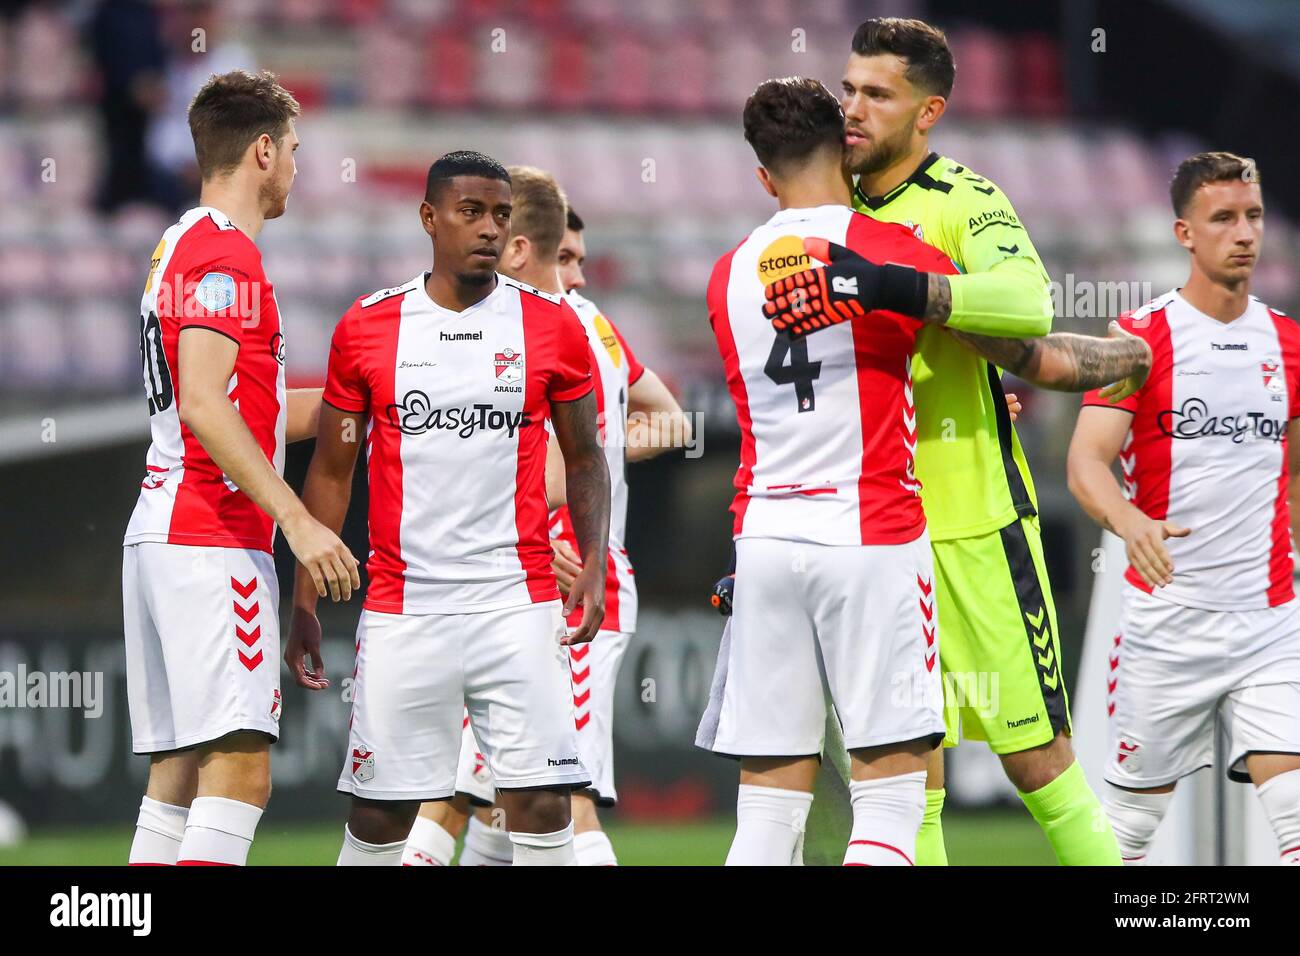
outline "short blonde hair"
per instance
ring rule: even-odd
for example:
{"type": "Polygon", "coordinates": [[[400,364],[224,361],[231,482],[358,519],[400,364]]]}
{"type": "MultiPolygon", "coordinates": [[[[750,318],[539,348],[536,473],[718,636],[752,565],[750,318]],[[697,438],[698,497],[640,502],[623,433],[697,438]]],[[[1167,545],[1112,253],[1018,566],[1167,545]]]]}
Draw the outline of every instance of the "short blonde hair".
{"type": "Polygon", "coordinates": [[[532,166],[509,166],[508,171],[510,176],[512,197],[511,234],[525,237],[530,240],[540,261],[548,262],[556,258],[566,228],[568,208],[566,196],[554,177],[542,170],[532,166]]]}

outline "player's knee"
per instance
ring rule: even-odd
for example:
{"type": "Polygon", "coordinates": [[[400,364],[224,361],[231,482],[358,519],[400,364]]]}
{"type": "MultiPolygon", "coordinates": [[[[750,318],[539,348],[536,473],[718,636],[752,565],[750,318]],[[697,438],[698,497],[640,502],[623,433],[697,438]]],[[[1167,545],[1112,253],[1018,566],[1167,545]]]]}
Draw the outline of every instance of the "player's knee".
{"type": "Polygon", "coordinates": [[[1172,798],[1172,790],[1166,792],[1138,791],[1128,790],[1108,784],[1104,807],[1119,846],[1122,859],[1127,864],[1141,863],[1147,855],[1151,842],[1172,798]]]}
{"type": "Polygon", "coordinates": [[[1060,732],[1050,743],[1024,750],[1000,756],[1008,777],[1021,793],[1032,793],[1052,783],[1074,763],[1075,757],[1068,737],[1060,732]]]}
{"type": "Polygon", "coordinates": [[[570,794],[568,790],[548,789],[523,791],[503,792],[501,802],[506,808],[506,822],[508,830],[535,833],[554,833],[567,827],[572,820],[570,794]]]}
{"type": "Polygon", "coordinates": [[[374,801],[354,796],[347,824],[349,830],[356,839],[368,844],[383,845],[406,840],[420,808],[419,801],[374,801]]]}

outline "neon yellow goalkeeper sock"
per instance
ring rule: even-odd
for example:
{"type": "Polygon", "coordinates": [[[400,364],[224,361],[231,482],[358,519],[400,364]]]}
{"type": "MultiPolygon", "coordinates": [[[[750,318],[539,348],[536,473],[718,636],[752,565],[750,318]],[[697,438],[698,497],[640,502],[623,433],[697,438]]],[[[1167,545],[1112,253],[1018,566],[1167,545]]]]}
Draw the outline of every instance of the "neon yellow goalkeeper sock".
{"type": "Polygon", "coordinates": [[[1048,838],[1060,864],[1067,866],[1122,866],[1118,845],[1110,824],[1098,799],[1089,786],[1077,760],[1049,784],[1033,792],[1019,795],[1048,838]]]}
{"type": "Polygon", "coordinates": [[[946,793],[944,788],[925,790],[925,808],[922,824],[917,837],[915,853],[916,866],[948,866],[942,828],[941,815],[946,793]]]}

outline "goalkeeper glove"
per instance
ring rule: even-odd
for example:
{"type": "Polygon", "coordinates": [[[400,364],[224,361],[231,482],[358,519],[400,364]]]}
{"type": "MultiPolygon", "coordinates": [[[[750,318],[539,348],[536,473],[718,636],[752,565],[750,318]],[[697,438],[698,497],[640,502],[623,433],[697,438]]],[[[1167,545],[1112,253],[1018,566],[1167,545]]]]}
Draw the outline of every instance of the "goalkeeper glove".
{"type": "Polygon", "coordinates": [[[719,580],[714,586],[710,601],[712,605],[722,616],[731,616],[735,578],[734,571],[719,580]]]}
{"type": "Polygon", "coordinates": [[[764,312],[776,330],[796,337],[882,309],[917,318],[924,314],[928,296],[928,275],[908,266],[875,264],[849,249],[824,239],[804,238],[804,247],[809,256],[829,264],[806,270],[766,285],[764,312]]]}

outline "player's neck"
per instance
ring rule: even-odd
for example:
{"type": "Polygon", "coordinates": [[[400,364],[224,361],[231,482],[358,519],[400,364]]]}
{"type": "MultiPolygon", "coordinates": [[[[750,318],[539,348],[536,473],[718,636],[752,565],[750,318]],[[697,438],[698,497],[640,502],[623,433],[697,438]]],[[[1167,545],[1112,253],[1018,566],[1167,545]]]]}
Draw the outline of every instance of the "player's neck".
{"type": "Polygon", "coordinates": [[[1239,318],[1246,310],[1249,303],[1250,288],[1247,279],[1231,284],[1216,282],[1199,269],[1193,268],[1190,278],[1180,290],[1182,297],[1197,310],[1221,322],[1227,323],[1239,318]]]}
{"type": "Polygon", "coordinates": [[[481,285],[463,283],[454,275],[440,273],[435,267],[429,274],[425,282],[425,290],[433,302],[442,308],[457,312],[463,311],[482,301],[496,289],[497,281],[494,274],[491,282],[481,285]]]}
{"type": "Polygon", "coordinates": [[[555,263],[545,265],[529,266],[514,273],[507,273],[510,277],[518,281],[532,286],[540,291],[556,295],[562,295],[564,290],[559,280],[557,267],[555,263]]]}
{"type": "Polygon", "coordinates": [[[201,206],[214,208],[224,215],[253,241],[257,239],[265,220],[256,189],[247,188],[233,176],[227,179],[208,181],[202,185],[199,202],[201,206]]]}
{"type": "Polygon", "coordinates": [[[795,208],[812,208],[825,205],[842,205],[847,206],[851,204],[851,190],[838,163],[807,167],[788,179],[781,180],[777,187],[777,198],[780,209],[795,208]]]}
{"type": "Polygon", "coordinates": [[[899,186],[916,172],[930,152],[927,138],[920,136],[908,152],[883,169],[875,172],[861,174],[858,183],[859,191],[864,195],[870,197],[884,196],[899,186]]]}

